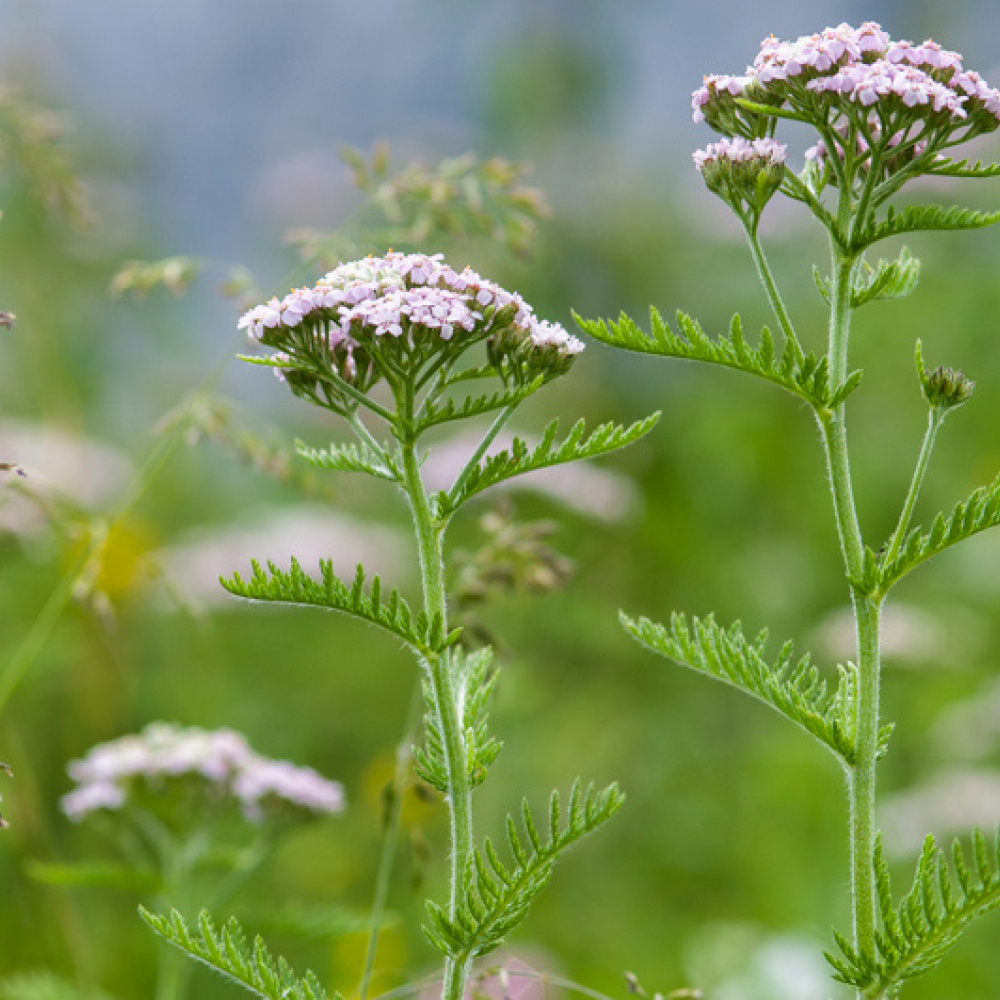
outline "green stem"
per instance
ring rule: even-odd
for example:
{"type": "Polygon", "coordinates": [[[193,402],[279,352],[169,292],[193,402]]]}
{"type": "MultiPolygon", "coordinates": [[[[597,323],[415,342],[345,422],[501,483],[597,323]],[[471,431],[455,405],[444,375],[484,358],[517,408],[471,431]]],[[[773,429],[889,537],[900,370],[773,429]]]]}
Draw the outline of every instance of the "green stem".
{"type": "MultiPolygon", "coordinates": [[[[447,798],[450,813],[451,867],[449,914],[453,918],[458,910],[466,873],[473,853],[473,834],[470,785],[466,749],[447,659],[439,654],[426,656],[424,663],[430,684],[434,710],[441,730],[448,787],[447,798]]],[[[414,436],[409,432],[402,442],[403,484],[409,499],[417,537],[425,611],[430,619],[440,618],[445,632],[447,611],[443,561],[443,525],[435,518],[420,473],[414,436]]],[[[471,959],[457,960],[450,957],[446,960],[443,1000],[462,1000],[471,959]]],[[[404,421],[412,427],[413,397],[411,390],[404,394],[404,421]]]]}
{"type": "Polygon", "coordinates": [[[912,518],[913,512],[926,474],[937,433],[948,410],[932,406],[928,415],[928,423],[918,459],[899,520],[888,545],[884,559],[885,564],[891,563],[897,555],[912,518]]]}
{"type": "Polygon", "coordinates": [[[799,343],[785,306],[778,290],[762,247],[759,240],[756,223],[746,222],[745,228],[752,255],[759,275],[776,318],[786,339],[795,344],[799,343]]]}
{"type": "Polygon", "coordinates": [[[392,795],[386,820],[371,912],[369,935],[363,972],[358,991],[359,1000],[366,1000],[374,971],[379,936],[384,919],[390,880],[398,844],[403,804],[408,776],[412,761],[412,745],[415,731],[420,720],[421,692],[418,683],[413,692],[402,739],[397,747],[395,768],[391,790],[392,795]]]}
{"type": "MultiPolygon", "coordinates": [[[[869,954],[875,950],[876,916],[875,878],[873,860],[876,834],[875,817],[876,768],[878,748],[880,682],[880,619],[881,601],[852,587],[852,597],[857,629],[859,678],[856,695],[857,733],[854,762],[849,769],[852,915],[855,947],[869,954]]],[[[837,527],[847,575],[852,582],[862,579],[864,547],[854,501],[845,422],[845,407],[843,402],[832,411],[821,412],[820,416],[837,527]]],[[[833,248],[833,287],[830,329],[829,356],[832,382],[839,385],[846,378],[851,312],[850,298],[855,259],[833,248]]]]}
{"type": "Polygon", "coordinates": [[[500,412],[472,455],[463,468],[449,491],[449,497],[453,499],[460,495],[462,489],[479,464],[489,447],[494,441],[520,403],[511,403],[500,412]]]}
{"type": "MultiPolygon", "coordinates": [[[[835,511],[839,538],[846,569],[851,579],[859,579],[863,566],[863,547],[854,499],[846,435],[845,406],[843,402],[833,409],[819,414],[826,453],[831,490],[835,511]]],[[[834,249],[829,348],[830,379],[833,386],[840,386],[847,376],[848,343],[851,311],[850,300],[854,260],[842,256],[834,249]]]]}

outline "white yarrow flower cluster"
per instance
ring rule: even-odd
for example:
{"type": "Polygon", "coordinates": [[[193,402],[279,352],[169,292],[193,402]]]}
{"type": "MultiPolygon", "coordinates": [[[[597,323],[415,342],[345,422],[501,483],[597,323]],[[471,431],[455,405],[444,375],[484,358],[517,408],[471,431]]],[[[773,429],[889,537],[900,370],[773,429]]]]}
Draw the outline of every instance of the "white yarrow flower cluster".
{"type": "Polygon", "coordinates": [[[256,341],[288,351],[289,334],[307,328],[313,342],[322,337],[329,351],[341,360],[341,377],[352,378],[356,372],[355,354],[373,347],[373,340],[397,339],[411,348],[435,340],[447,344],[464,333],[481,338],[490,334],[497,314],[502,312],[511,327],[525,343],[545,349],[556,349],[567,358],[582,352],[584,344],[557,325],[536,319],[530,306],[516,293],[510,292],[467,267],[457,272],[444,261],[443,255],[389,253],[384,257],[373,257],[343,264],[323,276],[312,288],[294,288],[282,299],[274,298],[247,311],[237,325],[256,341]]]}
{"type": "Polygon", "coordinates": [[[258,822],[265,818],[270,807],[286,805],[315,814],[337,814],[346,806],[341,784],[327,780],[315,770],[264,757],[253,751],[242,734],[226,729],[212,731],[166,723],[153,723],[139,733],[93,747],[82,759],[69,763],[68,773],[78,786],[60,800],[62,811],[76,822],[97,811],[114,811],[123,808],[136,785],[155,793],[173,779],[195,779],[204,783],[206,791],[217,799],[234,798],[247,819],[258,822]]]}

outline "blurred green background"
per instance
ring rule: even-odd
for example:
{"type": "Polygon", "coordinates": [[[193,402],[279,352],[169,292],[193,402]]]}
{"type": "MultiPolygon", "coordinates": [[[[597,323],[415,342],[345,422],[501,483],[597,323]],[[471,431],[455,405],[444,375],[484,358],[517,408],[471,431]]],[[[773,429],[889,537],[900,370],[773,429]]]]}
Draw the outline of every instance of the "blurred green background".
{"type": "MultiPolygon", "coordinates": [[[[0,13],[5,107],[0,128],[0,306],[19,317],[0,345],[0,459],[24,466],[28,480],[5,479],[0,504],[2,669],[27,671],[0,715],[3,813],[11,825],[0,841],[0,975],[43,971],[119,998],[150,997],[158,944],[134,916],[139,894],[40,883],[36,865],[115,857],[111,840],[60,815],[67,760],[156,719],[242,730],[260,752],[310,765],[347,786],[347,813],[294,834],[232,906],[253,930],[282,907],[334,905],[365,914],[381,842],[381,802],[416,677],[406,653],[366,627],[315,611],[276,613],[222,599],[210,582],[256,555],[325,554],[348,576],[359,550],[411,592],[416,584],[401,498],[371,482],[297,482],[277,458],[278,478],[255,469],[239,427],[279,447],[298,436],[316,445],[339,433],[265,374],[236,362],[238,305],[217,292],[230,265],[246,265],[267,295],[314,276],[283,235],[304,225],[348,234],[362,252],[380,251],[393,223],[369,208],[336,150],[388,140],[394,168],[466,153],[527,161],[552,210],[519,254],[489,233],[449,234],[430,221],[431,245],[519,290],[548,319],[684,308],[717,332],[738,309],[752,330],[770,319],[737,227],[689,169],[689,152],[712,137],[689,122],[688,95],[704,72],[741,70],[766,33],[792,36],[843,20],[879,19],[895,37],[936,37],[997,83],[998,12],[992,3],[723,4],[711,14],[672,3],[498,2],[489,4],[152,2],[132,8],[54,0],[7,0],[0,13]],[[184,296],[110,297],[107,289],[125,261],[192,253],[203,273],[184,296]],[[232,421],[190,446],[162,418],[196,388],[227,400],[232,421]],[[107,543],[63,608],[61,582],[108,523],[107,543]],[[59,109],[73,160],[51,141],[51,122],[23,105],[59,109]],[[144,480],[150,454],[164,461],[144,480]]],[[[504,666],[492,728],[506,748],[477,799],[480,831],[496,831],[524,792],[536,803],[577,776],[623,784],[628,806],[609,829],[569,857],[509,950],[538,967],[621,997],[629,969],[651,993],[698,986],[712,1000],[805,1000],[837,996],[820,953],[848,920],[843,776],[807,738],[747,699],[646,654],[621,634],[615,613],[710,612],[795,640],[829,666],[851,654],[846,599],[815,427],[794,400],[733,374],[590,348],[573,372],[518,418],[529,434],[551,417],[628,420],[662,408],[661,426],[640,445],[602,464],[600,475],[542,487],[503,498],[518,519],[556,521],[553,542],[575,565],[560,592],[505,594],[481,613],[500,640],[504,666]]],[[[882,771],[885,826],[902,885],[924,832],[946,835],[1000,818],[1000,533],[966,543],[899,587],[887,620],[885,718],[901,721],[882,771]]],[[[922,434],[924,414],[911,357],[919,335],[928,361],[961,368],[979,384],[975,400],[948,421],[920,507],[924,519],[994,477],[1000,463],[1000,230],[912,239],[925,270],[912,299],[869,306],[858,316],[853,354],[866,379],[849,406],[862,525],[875,545],[893,526],[922,434]]],[[[418,930],[424,894],[444,892],[444,807],[413,798],[408,805],[375,987],[387,990],[432,971],[435,957],[418,930]]],[[[766,219],[768,246],[788,304],[813,348],[822,348],[824,313],[810,270],[826,260],[818,234],[792,206],[773,204],[766,219]]],[[[911,998],[1000,997],[1000,923],[977,925],[940,969],[906,991],[911,998]]],[[[350,996],[360,976],[365,934],[332,921],[309,932],[268,931],[272,946],[350,996]]],[[[1000,203],[996,181],[927,191],[982,207],[1000,203]]],[[[470,514],[454,528],[453,550],[474,551],[484,540],[482,525],[470,514]]],[[[220,999],[240,993],[199,970],[189,995],[220,999]]],[[[995,137],[974,153],[997,157],[995,137]]]]}

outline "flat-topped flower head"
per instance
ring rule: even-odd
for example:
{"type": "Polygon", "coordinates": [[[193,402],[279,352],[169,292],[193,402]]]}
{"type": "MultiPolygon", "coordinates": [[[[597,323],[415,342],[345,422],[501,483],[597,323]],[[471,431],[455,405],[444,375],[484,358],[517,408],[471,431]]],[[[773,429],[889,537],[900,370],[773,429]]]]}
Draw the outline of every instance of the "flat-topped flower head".
{"type": "Polygon", "coordinates": [[[766,204],[780,187],[785,171],[786,147],[770,138],[748,140],[741,137],[722,140],[694,153],[693,159],[708,188],[733,207],[741,216],[758,217],[766,204]]]}
{"type": "Polygon", "coordinates": [[[325,275],[310,288],[294,288],[282,299],[274,298],[247,311],[237,324],[253,339],[280,352],[271,358],[291,389],[320,403],[324,391],[338,392],[344,382],[365,393],[379,381],[393,379],[450,361],[478,343],[500,341],[532,357],[534,369],[548,368],[553,375],[564,371],[584,345],[555,324],[539,322],[524,299],[467,267],[457,272],[440,255],[390,253],[342,264],[325,275]]]}
{"type": "Polygon", "coordinates": [[[245,817],[256,823],[273,816],[337,814],[344,809],[343,786],[324,778],[314,770],[267,758],[255,753],[241,734],[227,729],[211,731],[165,723],[153,723],[141,732],[93,747],[84,757],[69,764],[68,771],[77,786],[60,800],[62,809],[69,818],[77,822],[96,812],[122,810],[134,798],[148,802],[165,799],[182,790],[204,803],[219,806],[228,801],[236,803],[245,817]]]}
{"type": "Polygon", "coordinates": [[[814,126],[820,134],[807,155],[808,173],[802,177],[816,194],[815,181],[836,186],[849,179],[873,190],[884,183],[888,194],[896,192],[900,173],[903,181],[933,171],[938,157],[959,143],[1000,127],[1000,92],[963,64],[961,56],[932,40],[917,43],[893,39],[875,22],[867,22],[856,28],[846,23],[789,41],[767,37],[743,76],[712,75],[694,93],[695,116],[723,135],[751,139],[772,135],[783,115],[814,126]],[[774,108],[775,114],[765,113],[760,106],[774,108]]]}

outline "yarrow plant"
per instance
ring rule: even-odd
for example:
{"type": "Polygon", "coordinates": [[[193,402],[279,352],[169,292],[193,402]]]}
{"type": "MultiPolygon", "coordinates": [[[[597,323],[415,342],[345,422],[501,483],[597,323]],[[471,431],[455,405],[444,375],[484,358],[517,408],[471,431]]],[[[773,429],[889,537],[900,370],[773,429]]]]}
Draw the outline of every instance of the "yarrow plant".
{"type": "MultiPolygon", "coordinates": [[[[117,843],[122,865],[101,860],[70,865],[36,865],[35,876],[55,884],[111,885],[150,894],[156,906],[185,906],[194,899],[220,906],[261,867],[285,833],[309,821],[340,814],[345,808],[344,788],[310,768],[264,757],[252,749],[243,735],[230,729],[208,730],[157,721],[140,732],[92,747],[81,759],[70,762],[67,769],[75,787],[61,799],[61,809],[72,822],[98,827],[117,843]]],[[[176,954],[161,954],[155,992],[156,1000],[175,1000],[184,995],[189,968],[176,954]]]]}
{"type": "Polygon", "coordinates": [[[847,362],[852,314],[868,302],[909,294],[917,282],[918,264],[905,249],[892,261],[866,262],[866,253],[886,238],[923,230],[970,230],[1000,221],[1000,214],[914,204],[898,209],[891,203],[906,184],[919,177],[1000,177],[1000,166],[953,159],[955,148],[1000,126],[1000,93],[936,42],[893,41],[879,25],[870,22],[856,28],[846,24],[789,42],[768,38],[744,75],[709,75],[693,96],[694,117],[724,137],[693,156],[705,182],[739,217],[784,341],[780,347],[766,328],[758,346],[747,342],[737,317],[728,336],[710,338],[690,317],[678,315],[683,337],[674,333],[654,309],[649,335],[625,315],[618,322],[579,321],[583,330],[605,343],[644,353],[704,361],[746,372],[775,383],[809,405],[821,432],[838,535],[857,626],[857,661],[839,667],[835,683],[824,677],[807,656],[796,658],[789,643],[769,655],[765,634],[748,638],[738,624],[722,628],[711,616],[701,619],[675,615],[666,626],[622,616],[625,627],[639,642],[679,663],[743,689],[782,713],[822,742],[843,765],[848,779],[853,935],[835,935],[840,954],[828,956],[839,980],[853,987],[858,998],[896,997],[905,982],[936,965],[972,918],[1000,905],[1000,864],[977,830],[971,863],[956,842],[949,859],[928,837],[912,886],[901,900],[894,894],[875,823],[876,771],[892,730],[880,717],[880,617],[889,591],[904,575],[951,545],[1000,522],[1000,477],[922,529],[910,527],[938,431],[947,415],[970,398],[974,383],[948,368],[925,370],[919,340],[916,347],[919,382],[928,405],[927,430],[895,529],[883,545],[866,544],[855,507],[844,404],[862,378],[847,362]],[[826,354],[807,353],[786,310],[760,243],[758,229],[764,207],[778,192],[806,206],[829,234],[831,273],[815,277],[830,311],[826,354]],[[796,173],[775,133],[785,120],[811,129],[816,140],[796,173]]]}
{"type": "MultiPolygon", "coordinates": [[[[420,669],[426,703],[425,742],[412,753],[417,775],[444,796],[450,815],[450,893],[446,903],[429,902],[425,934],[445,958],[442,995],[450,1000],[463,998],[472,960],[493,950],[522,919],[549,879],[556,859],[572,844],[607,821],[619,809],[623,798],[615,785],[601,790],[575,782],[567,799],[553,792],[545,822],[537,824],[525,801],[505,829],[509,857],[489,839],[475,846],[471,792],[484,781],[501,747],[487,729],[487,710],[497,671],[490,648],[477,649],[449,624],[444,538],[454,513],[489,487],[531,471],[608,453],[635,441],[653,427],[657,415],[627,427],[605,424],[586,434],[581,420],[559,441],[557,420],[548,425],[534,448],[515,438],[508,450],[488,451],[518,406],[552,380],[569,372],[584,345],[557,324],[539,319],[521,297],[470,269],[455,270],[439,255],[391,253],[338,266],[315,283],[249,309],[238,325],[271,353],[245,359],[274,369],[293,394],[342,418],[357,440],[320,450],[300,445],[301,456],[321,469],[365,474],[394,484],[406,498],[413,521],[423,594],[419,610],[359,566],[352,582],[341,581],[328,561],[313,578],[293,558],[290,570],[255,564],[248,579],[236,575],[222,583],[234,594],[252,600],[316,606],[346,613],[380,627],[411,647],[420,669]],[[449,488],[430,495],[421,474],[428,433],[444,425],[492,414],[494,418],[449,488]],[[469,388],[490,380],[495,384],[481,395],[469,388]]],[[[209,922],[196,938],[176,916],[147,918],[154,928],[176,944],[265,996],[325,996],[314,976],[298,980],[285,967],[254,965],[256,953],[230,948],[209,922]]],[[[360,994],[367,992],[373,957],[371,950],[360,994]]]]}

